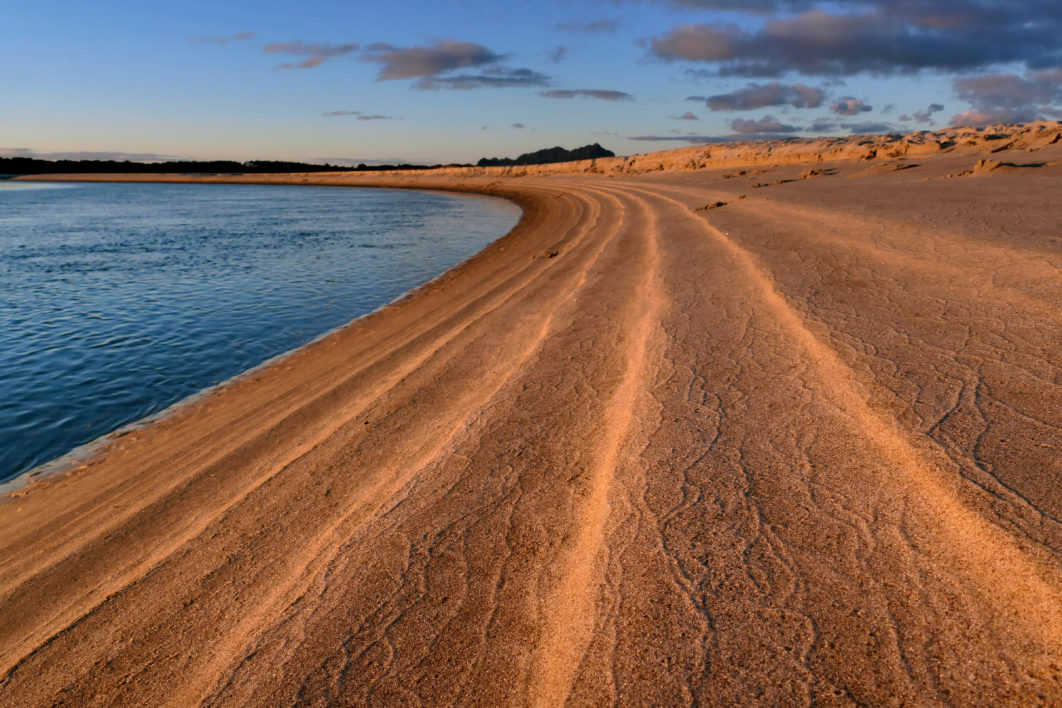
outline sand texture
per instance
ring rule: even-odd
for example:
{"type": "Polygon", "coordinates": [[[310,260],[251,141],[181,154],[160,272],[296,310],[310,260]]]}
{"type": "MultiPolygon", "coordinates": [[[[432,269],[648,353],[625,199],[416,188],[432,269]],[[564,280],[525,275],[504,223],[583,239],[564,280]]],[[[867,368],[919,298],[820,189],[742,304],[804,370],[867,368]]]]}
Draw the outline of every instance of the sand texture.
{"type": "Polygon", "coordinates": [[[413,295],[143,428],[115,438],[77,469],[29,484],[0,503],[0,705],[604,705],[1057,705],[1062,702],[1062,390],[1062,125],[991,131],[701,148],[549,168],[502,168],[409,175],[302,175],[213,180],[414,186],[499,194],[520,203],[525,217],[513,232],[413,295]]]}

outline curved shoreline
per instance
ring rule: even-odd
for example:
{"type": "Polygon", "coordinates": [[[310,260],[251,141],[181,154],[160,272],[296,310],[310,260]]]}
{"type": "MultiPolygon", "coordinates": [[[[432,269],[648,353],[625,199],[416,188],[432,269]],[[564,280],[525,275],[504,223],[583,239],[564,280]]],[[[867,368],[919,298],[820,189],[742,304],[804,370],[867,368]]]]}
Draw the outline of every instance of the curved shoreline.
{"type": "MultiPolygon", "coordinates": [[[[861,161],[788,166],[737,176],[707,169],[634,175],[398,176],[380,185],[486,191],[519,202],[525,213],[514,231],[405,298],[147,427],[114,441],[85,468],[29,486],[0,510],[0,703],[84,702],[198,704],[280,703],[681,704],[698,702],[1011,704],[1062,701],[1062,498],[1057,489],[1057,439],[1062,432],[1061,245],[1051,199],[1062,179],[1058,165],[953,179],[974,160],[966,153],[921,160],[917,168],[872,171],[861,161]]],[[[367,177],[321,176],[364,187],[367,177]]]]}
{"type": "MultiPolygon", "coordinates": [[[[173,415],[185,406],[193,404],[205,397],[237,381],[253,375],[261,369],[281,362],[298,351],[347,328],[364,318],[375,314],[430,285],[451,270],[460,266],[478,254],[473,254],[440,273],[430,280],[410,288],[392,300],[383,304],[364,314],[319,334],[303,344],[279,353],[224,380],[203,388],[176,401],[155,412],[121,425],[58,456],[24,471],[9,479],[0,481],[0,506],[11,500],[10,494],[38,481],[65,474],[99,454],[108,443],[173,415]]],[[[337,185],[341,187],[390,189],[394,191],[432,191],[467,197],[501,198],[479,192],[466,192],[442,189],[395,188],[376,185],[357,186],[337,185]]],[[[124,182],[125,180],[96,179],[92,176],[71,175],[70,182],[124,182]]],[[[319,185],[234,182],[230,184],[244,184],[256,186],[320,186],[335,187],[331,185],[319,185]]],[[[175,183],[169,181],[157,182],[150,179],[134,179],[135,183],[175,183]]],[[[60,180],[21,179],[21,182],[51,182],[60,180]]],[[[522,211],[516,227],[523,218],[522,207],[510,199],[505,199],[522,211]]],[[[196,184],[196,180],[183,180],[179,183],[196,184]]],[[[497,240],[504,237],[507,233],[499,236],[497,240]]]]}

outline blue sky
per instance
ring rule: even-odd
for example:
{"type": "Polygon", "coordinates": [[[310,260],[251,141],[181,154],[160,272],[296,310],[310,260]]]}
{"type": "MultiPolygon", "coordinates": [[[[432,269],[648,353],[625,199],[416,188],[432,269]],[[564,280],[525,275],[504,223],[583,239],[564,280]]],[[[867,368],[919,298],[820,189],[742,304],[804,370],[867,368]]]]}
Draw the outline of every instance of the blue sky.
{"type": "Polygon", "coordinates": [[[717,139],[940,128],[953,123],[1062,117],[1062,3],[1057,0],[742,0],[587,0],[520,2],[393,0],[387,3],[273,0],[163,3],[140,1],[2,0],[0,93],[4,98],[0,153],[48,156],[98,152],[101,156],[428,162],[473,161],[483,156],[509,156],[557,144],[570,148],[596,141],[623,155],[717,139]]]}

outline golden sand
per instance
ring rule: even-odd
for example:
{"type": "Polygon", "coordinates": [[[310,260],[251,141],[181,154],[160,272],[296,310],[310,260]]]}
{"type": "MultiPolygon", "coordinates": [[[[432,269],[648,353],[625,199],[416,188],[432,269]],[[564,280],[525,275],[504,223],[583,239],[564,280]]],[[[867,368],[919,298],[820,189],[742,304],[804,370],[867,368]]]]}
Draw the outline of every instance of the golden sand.
{"type": "Polygon", "coordinates": [[[133,432],[111,439],[78,468],[29,484],[0,503],[0,704],[535,704],[885,704],[1023,705],[1062,702],[1062,269],[1062,124],[690,148],[641,156],[528,168],[453,169],[413,174],[250,175],[197,180],[415,187],[491,194],[512,199],[525,210],[519,226],[480,254],[393,305],[133,432]]]}

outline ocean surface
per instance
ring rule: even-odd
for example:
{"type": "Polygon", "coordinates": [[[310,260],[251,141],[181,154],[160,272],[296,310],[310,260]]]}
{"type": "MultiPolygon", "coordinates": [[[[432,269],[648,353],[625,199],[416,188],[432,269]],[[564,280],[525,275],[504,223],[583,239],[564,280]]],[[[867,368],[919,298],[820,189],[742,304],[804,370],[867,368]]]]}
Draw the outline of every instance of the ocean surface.
{"type": "Polygon", "coordinates": [[[520,217],[518,208],[501,200],[399,190],[235,185],[93,184],[41,184],[0,182],[0,482],[10,478],[305,343],[391,301],[465,259],[508,231],[520,217]]]}

